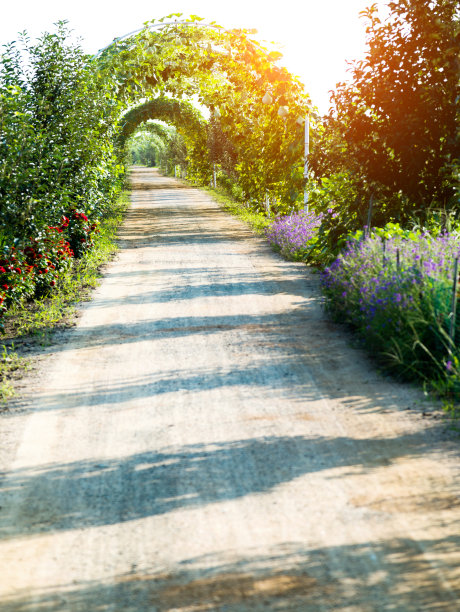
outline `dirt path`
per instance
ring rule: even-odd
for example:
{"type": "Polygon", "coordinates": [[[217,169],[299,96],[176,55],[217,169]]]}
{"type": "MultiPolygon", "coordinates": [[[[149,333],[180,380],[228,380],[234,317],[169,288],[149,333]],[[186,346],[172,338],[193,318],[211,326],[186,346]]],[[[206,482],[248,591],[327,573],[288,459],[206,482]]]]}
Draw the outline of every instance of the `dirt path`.
{"type": "Polygon", "coordinates": [[[458,440],[450,439],[441,420],[421,414],[428,409],[420,392],[384,380],[325,318],[321,310],[316,275],[308,275],[303,265],[284,262],[234,218],[225,215],[206,195],[144,169],[134,171],[133,204],[122,232],[122,249],[91,302],[85,305],[78,326],[53,348],[39,379],[31,380],[23,403],[0,420],[6,466],[0,494],[0,611],[173,612],[286,610],[301,611],[460,611],[460,570],[458,440]]]}

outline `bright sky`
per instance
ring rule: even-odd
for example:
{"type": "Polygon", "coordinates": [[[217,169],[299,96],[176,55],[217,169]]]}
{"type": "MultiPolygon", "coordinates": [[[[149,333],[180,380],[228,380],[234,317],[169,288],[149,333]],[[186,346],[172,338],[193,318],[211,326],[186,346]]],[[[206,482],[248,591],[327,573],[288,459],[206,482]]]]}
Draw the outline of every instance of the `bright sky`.
{"type": "Polygon", "coordinates": [[[117,0],[70,1],[54,0],[18,0],[8,3],[8,8],[2,11],[0,23],[0,44],[14,40],[19,31],[27,30],[32,37],[53,29],[53,23],[59,20],[67,19],[71,28],[82,38],[83,49],[89,53],[94,53],[108,44],[114,38],[141,27],[145,21],[160,18],[174,12],[197,15],[228,28],[257,28],[259,38],[280,43],[284,58],[278,63],[300,77],[313,101],[322,113],[327,113],[329,96],[328,91],[335,88],[336,83],[347,78],[346,60],[357,59],[363,56],[365,47],[364,21],[359,18],[359,12],[371,4],[373,0],[268,0],[174,0],[163,2],[154,2],[150,0],[137,0],[121,2],[117,0]]]}

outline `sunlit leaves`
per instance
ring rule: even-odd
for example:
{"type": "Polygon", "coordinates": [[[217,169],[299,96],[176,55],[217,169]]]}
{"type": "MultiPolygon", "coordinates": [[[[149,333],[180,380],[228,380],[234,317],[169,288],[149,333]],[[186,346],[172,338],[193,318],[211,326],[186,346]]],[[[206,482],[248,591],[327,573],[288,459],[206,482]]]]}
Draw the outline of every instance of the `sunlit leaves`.
{"type": "Polygon", "coordinates": [[[405,194],[413,208],[425,209],[433,205],[445,207],[459,206],[455,199],[455,180],[451,170],[460,156],[460,141],[458,130],[459,71],[457,58],[459,38],[458,2],[451,0],[403,0],[389,3],[390,14],[387,20],[381,21],[375,4],[363,13],[368,23],[368,50],[364,59],[351,65],[353,83],[339,85],[334,97],[337,108],[336,127],[345,137],[349,167],[359,166],[370,182],[382,184],[382,192],[405,194]]]}
{"type": "MultiPolygon", "coordinates": [[[[302,149],[297,146],[299,129],[295,118],[306,113],[306,102],[301,83],[285,70],[274,65],[282,55],[276,51],[268,50],[252,39],[246,30],[227,30],[179,22],[151,31],[145,30],[135,37],[117,44],[117,48],[108,50],[99,59],[102,71],[121,74],[120,96],[130,105],[145,94],[155,96],[160,92],[178,98],[196,95],[201,102],[220,115],[220,128],[235,152],[235,171],[247,196],[262,201],[267,191],[274,193],[288,189],[292,192],[292,184],[287,187],[286,182],[292,180],[292,168],[302,164],[302,149]],[[270,104],[263,104],[264,95],[270,104]]],[[[301,182],[297,182],[296,187],[299,193],[302,187],[301,182]]],[[[194,15],[189,18],[195,23],[198,18],[194,15]]]]}

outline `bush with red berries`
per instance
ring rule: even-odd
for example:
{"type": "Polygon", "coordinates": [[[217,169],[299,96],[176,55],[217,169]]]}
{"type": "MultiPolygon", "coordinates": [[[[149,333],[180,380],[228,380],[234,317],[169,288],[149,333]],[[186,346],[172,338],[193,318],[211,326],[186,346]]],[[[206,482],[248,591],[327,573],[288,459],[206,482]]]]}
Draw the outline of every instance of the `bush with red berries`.
{"type": "Polygon", "coordinates": [[[74,255],[69,243],[63,233],[62,220],[60,226],[48,226],[41,235],[35,238],[30,238],[29,242],[23,250],[27,263],[32,267],[34,276],[35,286],[34,296],[39,297],[43,296],[56,285],[58,278],[60,272],[67,269],[71,265],[71,261],[74,255]]]}

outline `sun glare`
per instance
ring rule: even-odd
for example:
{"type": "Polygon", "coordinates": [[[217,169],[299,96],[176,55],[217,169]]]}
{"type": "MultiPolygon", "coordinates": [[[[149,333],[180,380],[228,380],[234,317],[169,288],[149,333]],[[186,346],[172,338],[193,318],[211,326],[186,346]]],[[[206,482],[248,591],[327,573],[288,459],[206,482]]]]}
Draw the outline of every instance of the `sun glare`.
{"type": "Polygon", "coordinates": [[[126,11],[125,6],[103,0],[92,6],[85,3],[62,3],[55,0],[44,0],[40,3],[27,0],[10,6],[0,25],[0,42],[5,43],[15,39],[17,32],[26,30],[34,37],[47,30],[52,30],[54,22],[67,19],[76,36],[81,37],[84,49],[91,53],[95,53],[116,38],[140,27],[144,22],[163,17],[169,12],[180,12],[186,15],[195,14],[204,18],[207,22],[214,21],[227,28],[257,29],[259,39],[276,42],[284,56],[279,63],[300,77],[312,99],[322,112],[327,112],[329,92],[337,82],[346,78],[346,61],[358,58],[363,54],[365,46],[364,22],[359,18],[359,12],[372,3],[371,0],[305,0],[301,3],[296,0],[285,0],[281,3],[235,0],[230,3],[218,3],[208,0],[177,0],[162,8],[146,0],[139,0],[126,11]]]}

